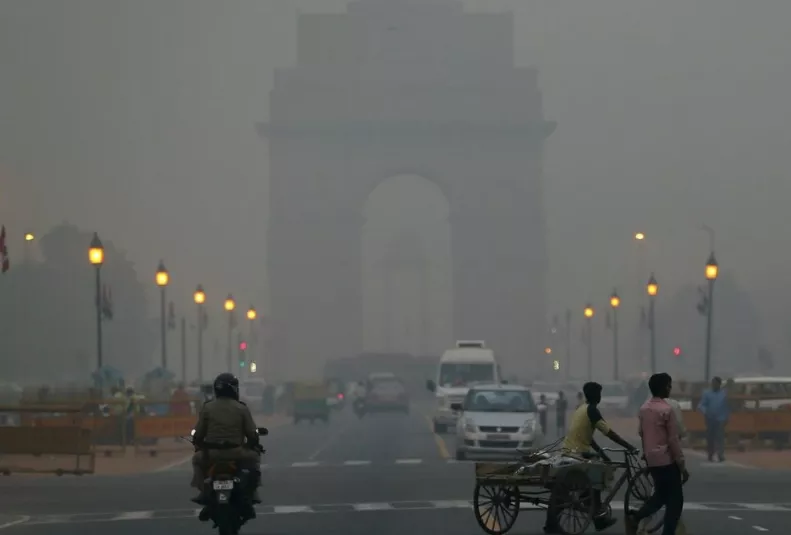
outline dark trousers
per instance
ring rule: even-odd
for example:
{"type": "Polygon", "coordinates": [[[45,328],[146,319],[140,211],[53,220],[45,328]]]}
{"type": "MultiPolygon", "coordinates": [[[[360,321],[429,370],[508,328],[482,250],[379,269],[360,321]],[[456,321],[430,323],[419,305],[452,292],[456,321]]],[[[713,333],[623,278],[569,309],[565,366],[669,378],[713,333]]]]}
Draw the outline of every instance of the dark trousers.
{"type": "Polygon", "coordinates": [[[684,500],[683,493],[682,474],[677,464],[649,468],[654,484],[654,492],[651,497],[636,514],[636,520],[639,521],[652,515],[664,506],[665,514],[662,535],[675,535],[676,530],[682,513],[684,500]]]}
{"type": "Polygon", "coordinates": [[[724,431],[725,423],[711,419],[706,419],[706,435],[708,456],[711,461],[716,454],[720,461],[724,459],[724,431]]]}

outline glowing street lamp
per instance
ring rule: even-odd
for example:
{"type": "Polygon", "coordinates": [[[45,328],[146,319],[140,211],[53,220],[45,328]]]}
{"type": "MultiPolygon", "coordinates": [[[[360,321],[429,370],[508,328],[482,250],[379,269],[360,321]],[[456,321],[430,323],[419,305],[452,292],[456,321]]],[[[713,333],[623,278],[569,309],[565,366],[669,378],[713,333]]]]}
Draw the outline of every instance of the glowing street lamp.
{"type": "Polygon", "coordinates": [[[619,381],[619,365],[618,342],[618,308],[620,307],[621,301],[615,288],[613,290],[610,296],[610,305],[612,309],[613,319],[612,327],[613,333],[613,377],[615,381],[619,381]]]}
{"type": "Polygon", "coordinates": [[[718,264],[713,253],[712,252],[706,264],[705,275],[707,280],[712,281],[716,280],[718,277],[718,270],[719,272],[718,264]]]}
{"type": "Polygon", "coordinates": [[[204,305],[206,301],[206,295],[202,285],[199,284],[196,288],[193,297],[195,303],[197,307],[197,347],[198,369],[198,379],[200,385],[203,381],[203,350],[202,346],[203,332],[205,320],[205,314],[204,305]]]}
{"type": "Polygon", "coordinates": [[[256,319],[257,317],[257,313],[254,307],[251,306],[247,312],[247,318],[252,321],[256,319]]]}
{"type": "Polygon", "coordinates": [[[31,242],[35,240],[35,235],[32,233],[27,232],[24,236],[25,241],[27,242],[31,242]]]}
{"type": "Polygon", "coordinates": [[[155,282],[160,289],[161,303],[161,365],[163,369],[167,369],[167,328],[166,305],[166,288],[169,283],[169,274],[162,260],[159,261],[155,276],[155,282]]]}
{"type": "Polygon", "coordinates": [[[102,310],[101,287],[101,268],[104,262],[104,248],[102,243],[98,236],[95,232],[89,245],[88,257],[90,264],[95,267],[95,301],[97,332],[97,368],[99,372],[100,382],[100,388],[104,388],[101,382],[102,375],[101,370],[103,366],[102,343],[102,310]]]}
{"type": "Polygon", "coordinates": [[[227,358],[228,372],[233,372],[234,369],[233,364],[233,352],[232,333],[234,326],[234,311],[236,307],[236,303],[231,294],[229,294],[224,302],[224,308],[228,313],[228,322],[227,345],[227,358]]]}
{"type": "Polygon", "coordinates": [[[98,233],[94,233],[92,240],[89,247],[89,262],[93,265],[99,267],[103,266],[104,260],[104,248],[102,243],[98,236],[98,233]]]}
{"type": "Polygon", "coordinates": [[[707,261],[705,269],[705,276],[708,281],[707,319],[706,334],[705,359],[705,369],[704,373],[706,381],[710,381],[711,367],[711,346],[712,328],[713,306],[713,300],[714,284],[718,277],[719,267],[713,251],[712,251],[707,261]]]}
{"type": "Polygon", "coordinates": [[[645,240],[645,234],[641,232],[637,232],[634,236],[634,239],[638,241],[642,241],[645,240]]]}
{"type": "Polygon", "coordinates": [[[587,359],[588,377],[588,381],[592,381],[593,354],[592,353],[592,321],[591,321],[595,314],[594,309],[589,303],[584,309],[584,315],[586,319],[586,331],[587,359]]]}
{"type": "Polygon", "coordinates": [[[550,347],[545,347],[544,351],[546,355],[551,355],[552,353],[552,348],[550,347]]]}
{"type": "Polygon", "coordinates": [[[652,374],[656,374],[656,353],[655,308],[655,301],[658,294],[659,286],[654,274],[652,273],[646,286],[646,291],[649,297],[649,315],[650,349],[650,365],[652,374]]]}

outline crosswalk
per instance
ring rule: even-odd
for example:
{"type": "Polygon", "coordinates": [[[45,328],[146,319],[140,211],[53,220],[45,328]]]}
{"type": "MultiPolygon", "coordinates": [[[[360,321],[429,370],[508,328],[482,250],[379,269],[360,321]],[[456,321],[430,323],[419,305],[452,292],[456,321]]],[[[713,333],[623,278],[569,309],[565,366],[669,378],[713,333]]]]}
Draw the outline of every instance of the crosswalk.
{"type": "MultiPolygon", "coordinates": [[[[256,508],[257,515],[279,515],[382,512],[390,512],[424,510],[472,509],[473,503],[467,500],[438,500],[434,501],[411,501],[301,505],[286,505],[260,506],[256,508]]],[[[177,509],[179,510],[139,511],[32,516],[24,523],[28,525],[143,521],[193,518],[198,515],[199,509],[177,509]]],[[[732,512],[791,513],[791,503],[773,503],[689,502],[684,504],[684,512],[732,512]]],[[[624,506],[623,502],[614,502],[610,503],[614,511],[623,510],[624,506]]],[[[522,504],[520,509],[537,509],[537,506],[522,504]]]]}
{"type": "MultiPolygon", "coordinates": [[[[281,463],[277,462],[263,464],[262,469],[299,469],[332,468],[358,468],[371,467],[378,468],[390,466],[395,467],[411,467],[431,465],[472,465],[476,461],[449,459],[443,459],[404,458],[400,459],[374,460],[356,459],[340,461],[302,461],[281,463]]],[[[700,463],[701,467],[709,469],[725,469],[729,468],[748,469],[752,467],[734,463],[700,463]]],[[[191,464],[184,462],[170,467],[169,471],[176,470],[180,471],[191,470],[191,464]]]]}
{"type": "MultiPolygon", "coordinates": [[[[262,469],[295,469],[328,468],[344,468],[385,467],[389,466],[394,467],[412,467],[430,465],[473,465],[475,461],[460,461],[453,459],[433,459],[411,458],[403,458],[401,459],[375,460],[367,460],[363,459],[357,460],[331,461],[303,461],[279,463],[266,463],[262,465],[262,469]]],[[[177,470],[180,471],[191,470],[191,463],[183,462],[170,467],[169,471],[177,470]]]]}

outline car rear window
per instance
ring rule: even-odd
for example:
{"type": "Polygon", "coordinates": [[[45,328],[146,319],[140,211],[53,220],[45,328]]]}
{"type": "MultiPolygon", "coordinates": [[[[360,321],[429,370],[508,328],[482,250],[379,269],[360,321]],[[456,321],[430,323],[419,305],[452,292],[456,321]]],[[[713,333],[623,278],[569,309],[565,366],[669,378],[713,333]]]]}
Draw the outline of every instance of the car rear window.
{"type": "Polygon", "coordinates": [[[376,381],[372,383],[371,391],[377,394],[386,395],[398,395],[404,392],[405,390],[403,386],[399,381],[393,380],[387,380],[383,381],[376,381]]]}

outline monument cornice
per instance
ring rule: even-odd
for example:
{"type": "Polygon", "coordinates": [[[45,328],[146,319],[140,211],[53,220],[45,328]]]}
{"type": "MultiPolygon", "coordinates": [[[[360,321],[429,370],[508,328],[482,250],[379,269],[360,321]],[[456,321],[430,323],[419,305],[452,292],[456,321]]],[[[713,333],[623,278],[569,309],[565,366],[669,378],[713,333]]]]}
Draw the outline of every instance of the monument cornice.
{"type": "Polygon", "coordinates": [[[486,123],[480,122],[453,121],[443,122],[368,120],[361,121],[348,120],[321,121],[259,122],[256,126],[259,136],[266,139],[321,138],[331,138],[339,136],[343,139],[355,138],[432,137],[448,139],[473,138],[477,139],[499,137],[541,139],[545,139],[551,135],[557,126],[556,122],[547,120],[501,123],[491,122],[486,123]]]}

